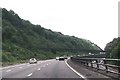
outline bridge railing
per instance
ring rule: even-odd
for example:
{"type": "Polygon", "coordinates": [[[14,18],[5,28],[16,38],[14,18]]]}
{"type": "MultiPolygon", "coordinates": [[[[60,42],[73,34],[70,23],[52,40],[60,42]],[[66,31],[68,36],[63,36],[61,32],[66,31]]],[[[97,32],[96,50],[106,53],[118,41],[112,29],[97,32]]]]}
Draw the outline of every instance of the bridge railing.
{"type": "Polygon", "coordinates": [[[81,63],[81,64],[92,68],[96,68],[98,70],[102,70],[106,71],[107,74],[109,72],[120,75],[120,59],[112,59],[98,58],[83,58],[75,57],[71,57],[71,60],[74,61],[81,63]]]}

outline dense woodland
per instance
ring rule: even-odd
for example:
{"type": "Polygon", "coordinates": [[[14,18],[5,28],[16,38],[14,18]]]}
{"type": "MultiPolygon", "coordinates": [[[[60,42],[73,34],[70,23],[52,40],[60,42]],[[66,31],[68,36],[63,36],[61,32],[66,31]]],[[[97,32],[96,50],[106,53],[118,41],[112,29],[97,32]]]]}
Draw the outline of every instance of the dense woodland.
{"type": "Polygon", "coordinates": [[[57,56],[70,55],[83,54],[88,54],[89,50],[94,51],[99,51],[102,49],[95,44],[88,40],[75,37],[76,36],[71,36],[65,35],[60,32],[55,32],[49,29],[46,29],[39,25],[35,25],[30,22],[27,20],[22,19],[12,10],[9,11],[4,8],[2,10],[2,61],[3,63],[8,62],[13,62],[17,61],[26,60],[32,57],[34,57],[38,59],[49,59],[54,58],[57,56]],[[87,50],[87,52],[84,51],[87,50]]]}
{"type": "Polygon", "coordinates": [[[107,43],[106,47],[105,48],[106,53],[108,58],[111,58],[120,59],[120,37],[116,38],[114,38],[111,42],[107,43]]]}

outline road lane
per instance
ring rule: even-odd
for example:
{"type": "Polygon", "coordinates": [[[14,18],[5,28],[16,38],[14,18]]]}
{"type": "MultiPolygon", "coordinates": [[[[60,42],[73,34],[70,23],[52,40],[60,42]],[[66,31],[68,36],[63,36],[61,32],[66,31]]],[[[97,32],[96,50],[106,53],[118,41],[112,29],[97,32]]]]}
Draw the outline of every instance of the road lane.
{"type": "Polygon", "coordinates": [[[45,67],[44,65],[44,68],[40,68],[42,69],[38,71],[38,70],[33,72],[33,74],[28,78],[81,78],[70,69],[68,67],[65,63],[64,61],[58,61],[54,60],[52,63],[47,65],[47,63],[45,67]]]}
{"type": "Polygon", "coordinates": [[[35,69],[36,71],[36,67],[40,66],[43,67],[41,66],[51,61],[48,60],[46,61],[41,61],[43,62],[40,61],[36,64],[29,64],[29,63],[25,65],[20,66],[18,67],[19,66],[8,68],[2,69],[2,77],[5,78],[26,78],[26,75],[29,74],[29,73],[34,71],[35,69]],[[28,65],[29,65],[29,66],[28,67],[28,65]],[[23,68],[20,68],[21,67],[23,68]],[[7,72],[6,73],[6,71],[7,71],[7,72]]]}
{"type": "Polygon", "coordinates": [[[8,68],[2,69],[2,77],[5,78],[81,78],[76,74],[69,68],[68,67],[65,63],[64,61],[60,61],[53,59],[55,60],[46,60],[41,62],[40,60],[37,64],[27,64],[19,66],[8,68]]]}

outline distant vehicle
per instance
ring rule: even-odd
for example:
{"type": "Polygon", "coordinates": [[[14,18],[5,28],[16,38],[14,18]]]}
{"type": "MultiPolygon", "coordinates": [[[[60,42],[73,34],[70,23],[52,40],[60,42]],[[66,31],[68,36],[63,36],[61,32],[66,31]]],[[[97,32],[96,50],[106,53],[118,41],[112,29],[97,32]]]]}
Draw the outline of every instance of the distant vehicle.
{"type": "Polygon", "coordinates": [[[59,57],[56,57],[56,60],[59,60],[59,57]]]}
{"type": "Polygon", "coordinates": [[[29,61],[30,64],[37,63],[37,60],[35,58],[31,58],[29,61]]]}
{"type": "Polygon", "coordinates": [[[63,57],[59,57],[59,61],[64,61],[65,58],[63,57]]]}

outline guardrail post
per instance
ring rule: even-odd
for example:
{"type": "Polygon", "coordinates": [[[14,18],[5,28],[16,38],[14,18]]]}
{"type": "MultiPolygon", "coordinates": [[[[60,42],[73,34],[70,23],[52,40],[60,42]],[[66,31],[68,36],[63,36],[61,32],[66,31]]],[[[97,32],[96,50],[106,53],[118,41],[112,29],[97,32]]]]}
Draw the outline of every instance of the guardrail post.
{"type": "Polygon", "coordinates": [[[89,61],[86,61],[86,64],[88,68],[89,66],[89,61]]]}
{"type": "Polygon", "coordinates": [[[120,80],[120,60],[117,61],[118,71],[118,80],[120,80]]]}
{"type": "Polygon", "coordinates": [[[120,67],[118,67],[118,73],[120,73],[120,67]]]}
{"type": "Polygon", "coordinates": [[[119,79],[120,77],[120,61],[118,59],[118,67],[119,79]]]}
{"type": "Polygon", "coordinates": [[[108,72],[108,66],[106,65],[107,63],[105,59],[104,62],[106,72],[108,72]]]}
{"type": "Polygon", "coordinates": [[[97,70],[99,70],[99,62],[100,61],[96,60],[97,70]]]}
{"type": "Polygon", "coordinates": [[[120,67],[118,67],[119,78],[120,80],[120,67]]]}
{"type": "Polygon", "coordinates": [[[83,61],[85,67],[86,64],[86,60],[83,61]]]}
{"type": "Polygon", "coordinates": [[[92,60],[90,60],[91,64],[91,68],[93,68],[93,65],[92,60]]]}

